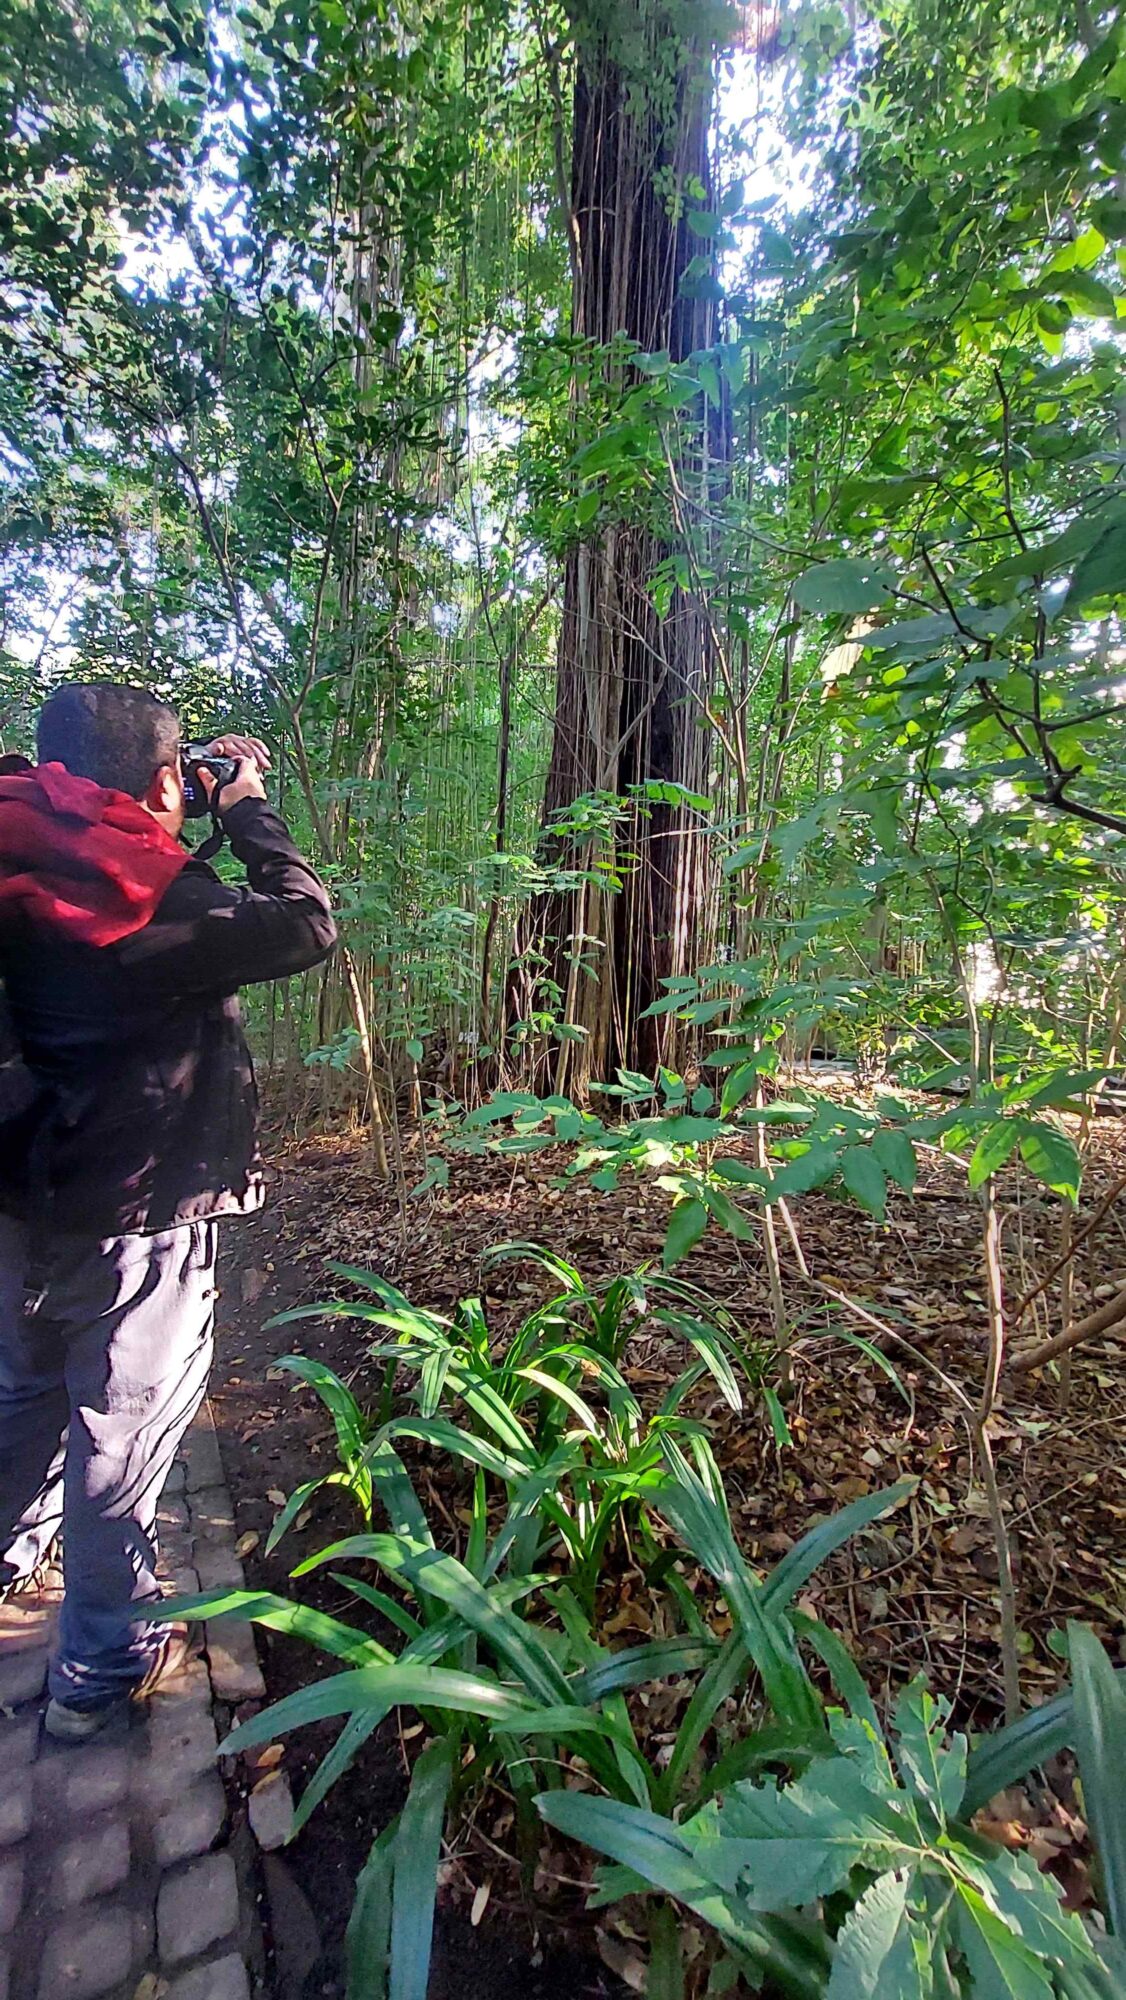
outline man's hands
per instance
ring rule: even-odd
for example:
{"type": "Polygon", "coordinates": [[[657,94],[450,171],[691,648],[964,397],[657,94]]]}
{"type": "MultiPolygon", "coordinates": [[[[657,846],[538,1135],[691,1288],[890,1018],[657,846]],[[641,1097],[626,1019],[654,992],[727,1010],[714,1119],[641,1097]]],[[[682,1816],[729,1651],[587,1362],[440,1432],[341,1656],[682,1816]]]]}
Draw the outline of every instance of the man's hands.
{"type": "MultiPolygon", "coordinates": [[[[235,733],[228,733],[207,745],[207,750],[217,756],[238,760],[239,769],[234,779],[224,785],[218,803],[220,811],[227,811],[245,798],[267,799],[262,775],[271,768],[268,748],[261,740],[235,733]]],[[[200,771],[200,781],[204,785],[209,800],[214,799],[215,783],[213,775],[205,768],[200,771]]]]}

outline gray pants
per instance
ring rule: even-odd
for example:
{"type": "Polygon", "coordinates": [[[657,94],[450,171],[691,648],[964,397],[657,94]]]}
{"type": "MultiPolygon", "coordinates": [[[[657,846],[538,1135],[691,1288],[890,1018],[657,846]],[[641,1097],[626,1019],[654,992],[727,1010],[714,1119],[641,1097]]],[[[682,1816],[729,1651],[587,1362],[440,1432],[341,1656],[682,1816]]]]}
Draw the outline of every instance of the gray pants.
{"type": "Polygon", "coordinates": [[[213,1352],[215,1225],[197,1224],[153,1236],[128,1236],[102,1241],[60,1237],[42,1261],[47,1293],[31,1318],[24,1312],[29,1235],[22,1225],[0,1215],[0,1554],[16,1577],[29,1577],[63,1529],[64,1593],[58,1648],[48,1676],[52,1696],[76,1707],[98,1705],[143,1677],[166,1631],[158,1620],[135,1620],[134,1606],[158,1603],[156,1517],[159,1499],[181,1437],[203,1399],[213,1352]]]}

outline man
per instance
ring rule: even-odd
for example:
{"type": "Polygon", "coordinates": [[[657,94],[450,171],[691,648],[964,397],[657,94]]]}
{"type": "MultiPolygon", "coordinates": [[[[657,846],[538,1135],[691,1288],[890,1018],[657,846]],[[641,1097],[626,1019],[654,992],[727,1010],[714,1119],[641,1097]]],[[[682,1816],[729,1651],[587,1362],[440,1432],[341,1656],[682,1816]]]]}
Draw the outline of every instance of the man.
{"type": "Polygon", "coordinates": [[[253,1069],[240,1024],[237,988],[301,971],[325,959],[336,941],[328,896],[264,794],[268,753],[255,739],[229,735],[208,747],[239,766],[212,805],[249,884],[230,888],[179,843],[186,811],[178,719],[170,707],[129,686],[65,685],[48,700],[38,721],[38,767],[0,778],[0,964],[13,1031],[31,1085],[0,1136],[0,1542],[9,1590],[31,1583],[62,1527],[64,1588],[58,1648],[50,1666],[47,1729],[62,1741],[85,1741],[125,1704],[183,1666],[189,1635],[159,1620],[155,1520],[160,1494],[181,1437],[203,1398],[212,1355],[216,1218],[255,1211],[262,1199],[253,1069]]]}

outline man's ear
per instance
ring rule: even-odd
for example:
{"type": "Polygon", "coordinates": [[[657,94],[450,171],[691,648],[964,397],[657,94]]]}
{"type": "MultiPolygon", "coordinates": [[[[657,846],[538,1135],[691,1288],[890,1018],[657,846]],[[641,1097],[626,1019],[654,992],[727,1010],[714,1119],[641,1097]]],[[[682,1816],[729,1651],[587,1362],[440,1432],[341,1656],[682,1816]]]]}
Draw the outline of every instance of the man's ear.
{"type": "Polygon", "coordinates": [[[162,766],[154,775],[144,796],[142,802],[152,814],[174,814],[181,808],[183,801],[182,781],[178,767],[162,766]]]}

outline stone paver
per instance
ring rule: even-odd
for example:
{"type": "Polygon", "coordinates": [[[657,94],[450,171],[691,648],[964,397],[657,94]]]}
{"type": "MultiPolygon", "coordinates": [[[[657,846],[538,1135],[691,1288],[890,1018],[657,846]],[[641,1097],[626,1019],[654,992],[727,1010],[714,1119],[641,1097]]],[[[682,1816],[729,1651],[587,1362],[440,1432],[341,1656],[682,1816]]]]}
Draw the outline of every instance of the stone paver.
{"type": "Polygon", "coordinates": [[[261,1849],[267,1853],[287,1844],[293,1829],[294,1805],[288,1779],[282,1770],[273,1770],[254,1785],[248,1800],[248,1812],[251,1828],[261,1849]]]}
{"type": "Polygon", "coordinates": [[[43,1954],[39,1990],[41,2000],[93,2000],[110,1993],[139,1971],[146,1940],[133,1912],[125,1906],[104,1904],[73,1912],[49,1932],[43,1954]]]}
{"type": "Polygon", "coordinates": [[[157,1933],[160,1958],[164,1965],[178,1966],[220,1942],[237,1928],[239,1912],[238,1881],[230,1854],[212,1854],[194,1861],[183,1870],[167,1873],[162,1880],[157,1903],[157,1933]]]}
{"type": "Polygon", "coordinates": [[[259,1666],[252,1628],[248,1623],[228,1616],[211,1621],[207,1624],[207,1644],[212,1686],[216,1697],[235,1706],[247,1701],[263,1701],[267,1690],[259,1666]]]}
{"type": "Polygon", "coordinates": [[[0,1848],[6,1847],[12,1843],[23,1839],[30,1829],[33,1817],[32,1785],[29,1777],[22,1774],[0,1798],[0,1848]]]}
{"type": "Polygon", "coordinates": [[[163,1869],[210,1850],[223,1830],[227,1810],[225,1790],[217,1773],[211,1772],[195,1784],[157,1819],[153,1827],[153,1848],[158,1865],[163,1869]]]}
{"type": "Polygon", "coordinates": [[[45,1684],[47,1667],[47,1654],[37,1646],[27,1650],[13,1646],[0,1657],[0,1708],[13,1709],[26,1702],[36,1699],[42,1692],[45,1684]]]}
{"type": "Polygon", "coordinates": [[[130,1865],[129,1826],[123,1818],[111,1818],[73,1839],[60,1850],[51,1881],[51,1899],[59,1908],[69,1908],[120,1889],[128,1877],[130,1865]]]}
{"type": "MultiPolygon", "coordinates": [[[[61,1593],[56,1579],[39,1598],[14,1599],[0,1610],[0,2000],[244,2000],[268,2000],[254,1878],[256,1841],[242,1808],[230,1814],[217,1754],[234,1708],[265,1698],[250,1627],[224,1618],[205,1627],[206,1654],[143,1711],[115,1720],[97,1742],[77,1747],[53,1744],[40,1729],[46,1665],[61,1593]]],[[[210,1412],[204,1411],[190,1434],[160,1503],[161,1572],[166,1589],[186,1593],[243,1580],[234,1549],[234,1522],[210,1412]]],[[[283,1841],[293,1811],[288,1784],[280,1771],[258,1787],[253,1813],[263,1849],[283,1841]]]]}
{"type": "Polygon", "coordinates": [[[8,1856],[0,1865],[0,1935],[8,1935],[15,1927],[22,1908],[24,1892],[24,1859],[22,1853],[17,1851],[8,1856]]]}
{"type": "Polygon", "coordinates": [[[130,1749],[128,1743],[102,1743],[67,1749],[54,1748],[49,1760],[40,1765],[41,1790],[49,1794],[52,1802],[62,1801],[67,1816],[79,1818],[120,1805],[128,1794],[130,1783],[130,1749]]]}
{"type": "Polygon", "coordinates": [[[249,2000],[250,1988],[245,1965],[238,1955],[229,1955],[203,1966],[198,1967],[176,1979],[168,1991],[167,2000],[249,2000]]]}

